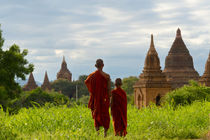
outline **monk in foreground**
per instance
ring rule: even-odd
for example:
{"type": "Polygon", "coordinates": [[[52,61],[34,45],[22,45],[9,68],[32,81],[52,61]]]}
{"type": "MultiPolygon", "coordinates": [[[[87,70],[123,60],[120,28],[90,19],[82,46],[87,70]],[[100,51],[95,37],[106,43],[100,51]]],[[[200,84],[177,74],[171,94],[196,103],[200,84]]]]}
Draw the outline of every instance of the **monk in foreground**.
{"type": "Polygon", "coordinates": [[[88,105],[88,108],[90,108],[92,113],[92,117],[94,120],[94,125],[97,132],[101,126],[104,127],[104,137],[106,137],[110,122],[109,108],[110,100],[110,76],[104,72],[103,71],[104,64],[102,59],[97,59],[96,62],[95,66],[97,69],[97,70],[89,75],[85,81],[85,83],[90,93],[90,97],[88,105]]]}
{"type": "Polygon", "coordinates": [[[127,132],[126,130],[127,128],[127,97],[125,91],[121,89],[122,82],[120,78],[117,78],[115,81],[115,89],[110,93],[112,93],[111,98],[111,113],[113,121],[113,125],[115,134],[115,136],[126,136],[127,132]]]}

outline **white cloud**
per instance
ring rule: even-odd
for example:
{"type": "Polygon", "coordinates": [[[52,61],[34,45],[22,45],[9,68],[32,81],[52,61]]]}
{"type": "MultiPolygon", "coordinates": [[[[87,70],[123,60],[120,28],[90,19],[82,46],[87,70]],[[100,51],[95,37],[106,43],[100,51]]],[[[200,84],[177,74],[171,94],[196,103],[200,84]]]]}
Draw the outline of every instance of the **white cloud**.
{"type": "Polygon", "coordinates": [[[98,7],[98,12],[97,12],[99,16],[103,17],[105,20],[105,22],[110,23],[123,22],[128,20],[132,18],[133,17],[125,12],[123,12],[113,8],[101,7],[99,9],[98,7]]]}

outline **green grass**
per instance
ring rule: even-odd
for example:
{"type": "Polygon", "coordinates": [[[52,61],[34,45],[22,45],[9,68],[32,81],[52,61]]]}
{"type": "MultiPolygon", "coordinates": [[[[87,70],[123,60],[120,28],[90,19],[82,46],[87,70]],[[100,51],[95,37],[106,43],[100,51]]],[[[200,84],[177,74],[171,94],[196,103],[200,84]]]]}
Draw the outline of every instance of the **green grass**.
{"type": "MultiPolygon", "coordinates": [[[[15,115],[10,115],[2,110],[0,112],[0,139],[88,139],[103,139],[103,129],[100,130],[100,135],[98,136],[94,129],[93,122],[90,111],[87,107],[83,106],[77,106],[69,108],[65,106],[53,106],[47,105],[41,108],[37,108],[21,109],[19,113],[15,115]]],[[[127,127],[128,134],[125,138],[130,139],[183,139],[200,138],[204,136],[210,129],[210,121],[209,117],[210,111],[210,102],[195,102],[191,105],[178,107],[175,109],[169,106],[160,107],[152,106],[139,110],[132,106],[128,104],[128,129],[127,127]]],[[[110,123],[110,128],[106,139],[120,139],[119,137],[115,137],[113,130],[112,123],[110,123]]]]}

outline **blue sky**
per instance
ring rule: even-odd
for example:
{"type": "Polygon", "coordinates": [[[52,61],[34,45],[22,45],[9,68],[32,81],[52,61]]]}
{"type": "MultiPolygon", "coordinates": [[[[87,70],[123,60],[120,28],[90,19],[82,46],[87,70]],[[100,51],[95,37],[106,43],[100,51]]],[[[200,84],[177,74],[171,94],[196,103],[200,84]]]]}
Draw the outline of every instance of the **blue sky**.
{"type": "Polygon", "coordinates": [[[73,79],[77,80],[79,75],[88,74],[95,70],[94,64],[97,58],[102,58],[105,64],[104,71],[111,75],[112,80],[118,77],[138,76],[143,69],[145,56],[150,44],[150,35],[154,33],[154,40],[155,46],[160,58],[162,70],[164,68],[165,58],[175,38],[175,34],[178,27],[182,30],[182,37],[193,58],[195,68],[201,76],[203,72],[210,48],[210,1],[206,0],[201,1],[195,0],[178,0],[174,1],[156,0],[99,0],[20,0],[0,0],[0,22],[5,40],[4,49],[15,43],[23,49],[28,49],[29,53],[27,59],[35,65],[34,76],[36,80],[42,82],[44,78],[44,72],[47,70],[49,78],[51,81],[56,79],[56,75],[60,68],[63,55],[65,56],[69,69],[73,75],[73,79]]]}

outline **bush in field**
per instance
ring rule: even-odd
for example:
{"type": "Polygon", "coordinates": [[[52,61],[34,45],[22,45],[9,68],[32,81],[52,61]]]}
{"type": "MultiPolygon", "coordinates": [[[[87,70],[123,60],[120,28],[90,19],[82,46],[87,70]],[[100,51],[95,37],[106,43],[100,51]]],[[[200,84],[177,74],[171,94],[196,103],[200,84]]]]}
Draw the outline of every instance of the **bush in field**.
{"type": "Polygon", "coordinates": [[[122,81],[123,85],[122,83],[122,89],[125,90],[126,93],[129,94],[133,94],[134,92],[133,86],[138,80],[138,78],[134,76],[129,76],[131,77],[123,78],[122,81]]]}
{"type": "Polygon", "coordinates": [[[134,98],[133,94],[129,94],[129,96],[127,93],[127,104],[135,105],[134,104],[134,98]]]}
{"type": "Polygon", "coordinates": [[[170,92],[165,96],[165,101],[170,104],[174,106],[180,105],[184,105],[193,103],[195,101],[200,101],[205,100],[210,101],[210,87],[205,87],[207,86],[200,85],[196,82],[194,81],[190,81],[190,85],[186,85],[183,87],[170,92]]]}
{"type": "Polygon", "coordinates": [[[17,112],[20,108],[25,107],[27,108],[35,106],[42,106],[46,104],[47,103],[51,103],[55,105],[61,105],[65,104],[69,102],[69,98],[66,96],[62,94],[56,92],[48,91],[49,92],[44,91],[40,88],[37,88],[37,89],[27,92],[23,92],[21,95],[21,97],[16,99],[11,102],[10,107],[11,111],[14,112],[14,111],[17,112]]]}
{"type": "Polygon", "coordinates": [[[8,95],[8,94],[6,90],[3,86],[0,86],[0,105],[4,105],[7,106],[6,103],[7,105],[8,95]]]}
{"type": "Polygon", "coordinates": [[[57,92],[60,92],[65,95],[69,97],[70,98],[74,97],[76,92],[76,86],[74,82],[71,82],[65,79],[59,79],[57,80],[56,80],[51,83],[51,87],[57,92]]]}
{"type": "Polygon", "coordinates": [[[79,104],[88,105],[89,100],[90,96],[84,96],[83,94],[83,96],[79,98],[78,102],[79,104]]]}

